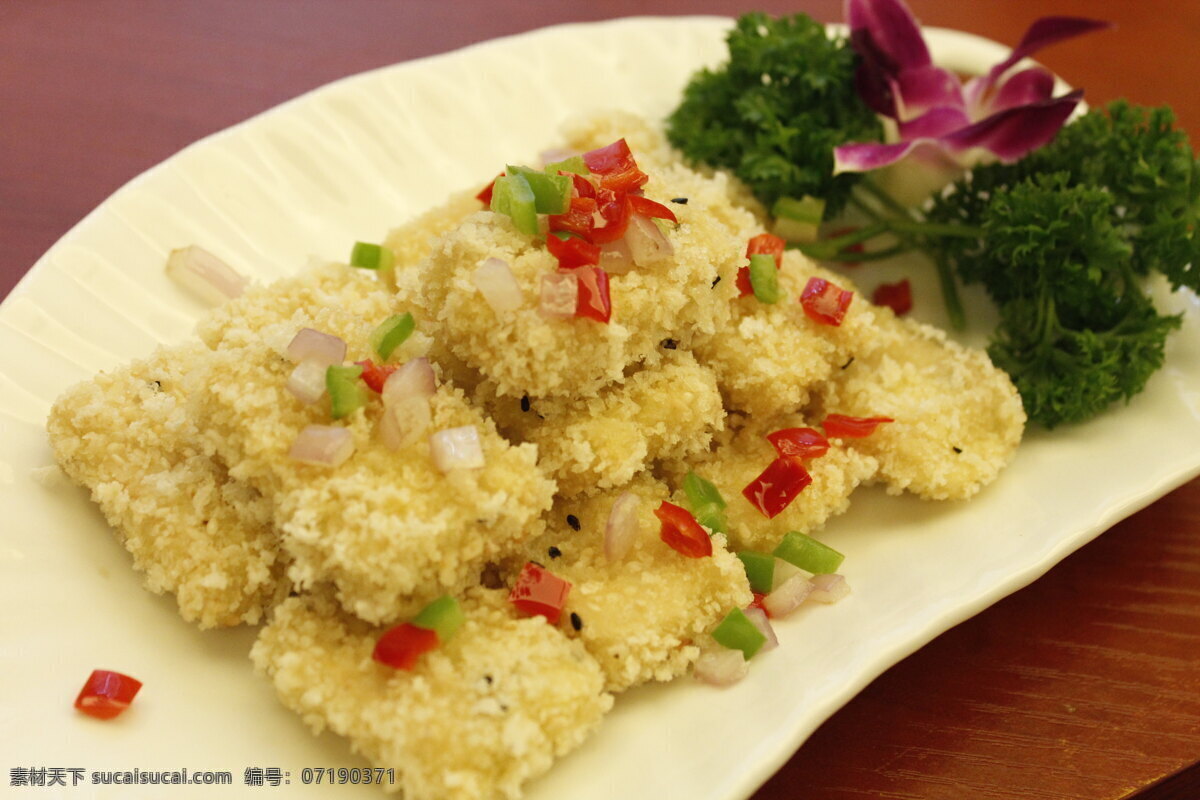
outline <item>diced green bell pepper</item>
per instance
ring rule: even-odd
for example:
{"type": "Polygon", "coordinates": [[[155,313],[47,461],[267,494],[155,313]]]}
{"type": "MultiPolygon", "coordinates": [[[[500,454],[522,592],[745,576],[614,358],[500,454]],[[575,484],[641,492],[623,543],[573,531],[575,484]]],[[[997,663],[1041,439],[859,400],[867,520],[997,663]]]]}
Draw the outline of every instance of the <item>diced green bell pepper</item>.
{"type": "Polygon", "coordinates": [[[539,233],[534,192],[525,176],[519,174],[499,176],[494,182],[490,208],[494,212],[504,214],[510,217],[519,231],[534,237],[539,233]]]}
{"type": "Polygon", "coordinates": [[[458,601],[450,595],[443,595],[425,606],[412,621],[413,625],[435,631],[440,642],[444,643],[455,634],[465,621],[465,616],[458,601]]]}
{"type": "Polygon", "coordinates": [[[802,569],[814,574],[828,574],[836,572],[844,559],[844,555],[830,547],[802,533],[793,531],[786,534],[774,551],[774,555],[802,569]]]}
{"type": "Polygon", "coordinates": [[[380,358],[385,361],[390,358],[392,354],[413,332],[415,328],[415,321],[411,313],[406,313],[392,316],[374,330],[370,336],[369,341],[370,345],[380,358]]]}
{"type": "Polygon", "coordinates": [[[334,419],[344,418],[365,404],[367,399],[366,389],[359,381],[363,367],[355,365],[348,366],[330,365],[326,372],[326,387],[331,400],[331,412],[334,419]]]}
{"type": "Polygon", "coordinates": [[[779,302],[784,296],[778,284],[778,269],[774,255],[769,254],[755,254],[750,257],[749,272],[750,282],[756,299],[765,304],[773,304],[779,302]]]}
{"type": "Polygon", "coordinates": [[[379,271],[384,271],[392,269],[394,265],[394,255],[390,249],[381,245],[357,241],[353,246],[350,259],[350,265],[354,267],[379,271]]]}
{"type": "Polygon", "coordinates": [[[766,637],[746,616],[740,609],[733,609],[712,632],[712,636],[718,643],[727,648],[741,650],[746,661],[752,658],[766,642],[766,637]]]}
{"type": "Polygon", "coordinates": [[[507,175],[512,176],[519,174],[527,180],[533,192],[535,200],[535,212],[542,214],[563,214],[569,210],[572,186],[573,182],[570,176],[563,176],[539,171],[526,167],[509,165],[506,169],[507,175]]]}

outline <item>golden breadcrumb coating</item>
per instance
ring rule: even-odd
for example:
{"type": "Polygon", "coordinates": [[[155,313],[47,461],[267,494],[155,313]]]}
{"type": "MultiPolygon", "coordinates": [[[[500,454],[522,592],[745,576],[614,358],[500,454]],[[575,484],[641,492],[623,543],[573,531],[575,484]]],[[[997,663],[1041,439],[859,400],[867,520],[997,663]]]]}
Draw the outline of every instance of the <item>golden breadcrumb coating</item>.
{"type": "Polygon", "coordinates": [[[291,586],[284,577],[285,555],[280,551],[269,504],[260,494],[230,478],[225,468],[202,450],[196,425],[186,408],[186,374],[206,359],[207,351],[199,342],[156,351],[151,357],[116,371],[103,373],[66,391],[52,406],[47,425],[52,449],[64,472],[87,489],[132,556],[134,568],[144,573],[145,587],[156,593],[173,592],[183,619],[205,628],[259,622],[266,611],[285,596],[291,586]]]}
{"type": "Polygon", "coordinates": [[[742,563],[726,549],[723,535],[713,537],[713,557],[687,558],[669,547],[659,537],[661,524],[653,512],[669,495],[666,484],[641,476],[631,484],[583,499],[559,500],[548,516],[547,531],[528,551],[528,556],[572,584],[559,626],[570,635],[580,639],[605,673],[607,690],[618,692],[648,681],[669,681],[685,673],[701,652],[697,644],[731,609],[747,606],[753,600],[742,563]],[[640,498],[637,516],[641,526],[628,553],[618,561],[609,561],[604,548],[606,526],[614,501],[627,490],[640,498]],[[579,525],[578,531],[566,520],[569,513],[579,525]]]}
{"type": "Polygon", "coordinates": [[[196,331],[201,340],[214,350],[228,342],[232,347],[253,344],[261,340],[260,330],[294,317],[302,318],[321,308],[353,307],[363,316],[381,320],[409,309],[398,308],[390,289],[381,282],[374,271],[349,267],[344,263],[314,261],[294,276],[279,280],[267,286],[251,286],[239,297],[209,311],[197,324],[196,331]]]}
{"type": "Polygon", "coordinates": [[[449,641],[422,656],[413,671],[397,670],[371,660],[374,646],[384,628],[375,628],[340,612],[334,602],[314,595],[292,598],[281,604],[253,647],[251,658],[259,671],[270,677],[283,704],[300,714],[315,734],[328,729],[343,736],[376,767],[396,769],[396,784],[382,783],[384,790],[401,791],[408,800],[519,798],[524,782],[548,770],[554,759],[578,747],[612,706],[612,696],[603,691],[603,675],[585,650],[539,617],[517,619],[507,607],[506,593],[479,590],[462,601],[467,621],[449,641]]]}
{"type": "Polygon", "coordinates": [[[476,197],[482,187],[452,194],[443,204],[438,205],[390,231],[383,244],[393,251],[397,271],[402,271],[417,264],[430,253],[438,238],[456,227],[469,215],[479,211],[485,206],[476,197]]]}
{"type": "Polygon", "coordinates": [[[833,376],[820,392],[819,411],[861,417],[886,416],[896,421],[879,426],[870,437],[846,440],[847,445],[880,461],[879,478],[887,484],[889,492],[909,491],[929,500],[965,499],[993,480],[1012,457],[1021,438],[1026,419],[1021,399],[1007,374],[992,365],[985,351],[966,348],[948,339],[942,330],[908,319],[897,319],[889,309],[877,309],[878,322],[866,348],[857,352],[853,364],[833,376]]]}
{"type": "Polygon", "coordinates": [[[763,304],[751,295],[735,301],[732,324],[723,333],[700,344],[695,351],[700,362],[714,370],[729,408],[767,417],[798,411],[808,404],[812,389],[830,378],[874,335],[874,308],[849,280],[819,267],[797,251],[785,251],[778,283],[785,297],[776,304],[763,304]],[[823,278],[855,293],[840,326],[817,323],[807,316],[798,300],[806,284],[813,277],[823,278]]]}
{"type": "Polygon", "coordinates": [[[793,530],[808,533],[822,528],[828,519],[847,510],[851,493],[858,486],[871,480],[878,468],[878,462],[871,456],[846,447],[832,446],[825,455],[804,462],[813,480],[784,510],[772,519],[766,517],[743,496],[742,490],[763,472],[779,455],[765,435],[779,429],[814,426],[802,416],[793,414],[764,420],[753,419],[722,439],[705,459],[664,462],[662,470],[669,483],[677,489],[676,504],[687,505],[681,490],[683,479],[689,470],[712,482],[721,493],[727,505],[725,511],[731,550],[771,551],[786,533],[793,530]]]}
{"type": "Polygon", "coordinates": [[[666,352],[662,364],[637,371],[622,384],[612,385],[587,398],[513,398],[496,396],[492,382],[481,383],[475,394],[504,434],[514,441],[532,442],[538,446],[539,466],[558,482],[559,495],[564,497],[624,485],[656,459],[683,458],[708,449],[713,433],[723,428],[724,412],[713,374],[685,351],[666,352]]]}
{"type": "MultiPolygon", "coordinates": [[[[537,517],[549,506],[555,486],[536,468],[536,451],[531,445],[511,446],[497,434],[493,423],[468,404],[461,391],[444,384],[431,399],[432,417],[430,432],[471,425],[477,429],[487,463],[482,469],[456,469],[444,475],[433,464],[428,436],[394,453],[381,443],[374,429],[383,405],[372,392],[367,405],[336,424],[331,419],[327,398],[308,407],[287,392],[286,382],[293,365],[268,341],[286,344],[302,323],[295,319],[261,330],[258,344],[224,348],[212,357],[210,370],[197,377],[192,410],[203,430],[206,443],[231,465],[233,474],[270,498],[286,550],[294,557],[288,575],[300,586],[332,581],[346,609],[368,621],[379,622],[413,613],[435,596],[476,584],[482,565],[535,533],[537,517]],[[302,464],[288,454],[299,432],[311,425],[341,425],[352,432],[356,451],[347,462],[335,468],[302,464]]],[[[304,325],[345,339],[350,362],[368,357],[368,335],[381,320],[360,318],[350,307],[319,310],[304,325]]],[[[415,336],[393,358],[402,361],[423,352],[415,336]]]]}

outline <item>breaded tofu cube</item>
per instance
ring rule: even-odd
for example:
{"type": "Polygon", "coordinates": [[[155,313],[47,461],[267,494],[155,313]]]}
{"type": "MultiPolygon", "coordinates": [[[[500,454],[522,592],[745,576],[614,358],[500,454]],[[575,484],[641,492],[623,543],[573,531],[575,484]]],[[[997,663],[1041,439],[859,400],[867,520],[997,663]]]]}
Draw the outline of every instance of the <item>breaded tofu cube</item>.
{"type": "Polygon", "coordinates": [[[665,353],[663,364],[638,370],[623,383],[608,386],[589,399],[497,397],[492,383],[484,382],[475,393],[505,435],[514,440],[537,444],[540,467],[556,480],[561,497],[624,485],[656,459],[685,457],[708,449],[713,433],[722,429],[725,415],[713,372],[701,366],[686,350],[665,353]]]}
{"type": "Polygon", "coordinates": [[[879,467],[874,456],[834,443],[825,455],[803,462],[813,481],[780,513],[769,520],[741,492],[779,456],[766,435],[776,430],[814,426],[798,413],[771,418],[739,423],[735,415],[730,418],[731,428],[705,457],[686,462],[672,461],[661,464],[661,471],[676,490],[676,504],[686,505],[681,487],[688,470],[715,484],[727,505],[725,512],[731,549],[738,551],[746,549],[770,552],[786,533],[793,530],[808,533],[820,529],[832,517],[845,512],[849,506],[850,495],[856,487],[871,480],[879,467]]]}
{"type": "Polygon", "coordinates": [[[402,271],[417,264],[430,253],[438,237],[458,226],[470,214],[480,211],[484,206],[476,196],[483,187],[482,183],[479,188],[459,192],[452,195],[443,203],[438,205],[390,231],[383,244],[393,251],[397,271],[402,271]]]}
{"type": "MultiPolygon", "coordinates": [[[[476,584],[483,565],[536,534],[539,515],[550,506],[555,485],[536,467],[536,449],[531,445],[512,446],[497,434],[494,424],[469,404],[460,390],[443,383],[431,399],[430,433],[468,426],[475,428],[486,462],[480,469],[454,468],[444,475],[435,464],[428,435],[394,451],[385,447],[375,430],[383,409],[379,396],[370,391],[366,405],[338,422],[331,419],[328,399],[306,406],[285,388],[292,365],[281,352],[301,323],[296,319],[260,331],[259,344],[224,348],[212,356],[210,369],[195,378],[193,410],[208,445],[231,465],[231,474],[262,492],[273,503],[284,547],[293,558],[288,575],[301,586],[331,581],[347,610],[370,622],[382,622],[413,613],[435,596],[476,584]],[[337,425],[351,431],[356,451],[346,462],[334,467],[305,464],[288,455],[294,441],[307,425],[337,425]]],[[[349,362],[369,358],[368,336],[380,320],[361,318],[349,307],[319,310],[304,324],[347,341],[349,362]]],[[[393,357],[401,361],[421,353],[414,336],[393,357]]]]}
{"type": "Polygon", "coordinates": [[[353,307],[363,316],[381,320],[409,309],[399,308],[390,288],[380,281],[375,272],[335,262],[315,262],[293,276],[276,281],[267,286],[251,286],[243,295],[209,311],[197,324],[196,331],[202,341],[215,350],[228,340],[234,346],[256,343],[260,338],[258,332],[268,326],[323,308],[353,307]]]}
{"type": "Polygon", "coordinates": [[[157,350],[152,356],[119,370],[103,373],[66,391],[52,406],[47,425],[54,454],[65,473],[88,490],[130,554],[149,591],[174,594],[183,619],[205,628],[259,622],[267,610],[286,596],[290,586],[284,575],[284,560],[268,503],[259,493],[230,478],[223,464],[204,453],[198,429],[187,411],[186,377],[210,356],[203,344],[195,343],[157,350]]]}
{"type": "Polygon", "coordinates": [[[655,363],[661,356],[660,342],[672,338],[683,350],[723,329],[730,317],[736,271],[742,260],[748,233],[757,229],[753,214],[730,207],[723,185],[678,166],[663,176],[652,176],[645,188],[648,197],[670,205],[680,222],[664,227],[673,252],[646,265],[635,265],[625,273],[609,275],[612,316],[608,324],[585,318],[549,318],[538,311],[543,279],[556,273],[557,260],[547,251],[544,240],[519,233],[507,216],[483,210],[466,218],[459,227],[441,239],[413,277],[407,294],[420,304],[433,325],[432,333],[462,361],[495,383],[497,394],[513,397],[590,396],[607,384],[622,381],[627,368],[640,362],[655,363]],[[490,257],[507,263],[522,293],[524,304],[514,310],[495,312],[473,281],[476,270],[490,257]],[[669,204],[674,197],[688,197],[687,204],[669,204]]]}
{"type": "Polygon", "coordinates": [[[873,336],[875,309],[846,278],[820,268],[797,251],[785,251],[778,279],[785,297],[776,304],[763,304],[751,295],[734,301],[733,319],[726,331],[699,344],[695,352],[701,363],[713,369],[729,408],[764,417],[799,411],[809,403],[812,390],[835,374],[873,336]],[[807,316],[798,300],[808,281],[814,277],[825,279],[854,294],[841,325],[820,324],[807,316]]]}
{"type": "Polygon", "coordinates": [[[648,681],[669,681],[685,673],[701,652],[697,644],[731,609],[748,605],[753,599],[741,561],[726,548],[723,535],[714,535],[712,557],[690,558],[675,551],[660,539],[660,522],[653,512],[670,495],[667,486],[644,475],[627,486],[574,500],[559,500],[548,517],[547,532],[527,551],[529,557],[572,584],[559,626],[582,642],[604,671],[607,690],[617,692],[648,681]],[[605,556],[605,530],[614,502],[627,491],[638,497],[637,517],[640,528],[627,555],[613,562],[605,556]]]}
{"type": "Polygon", "coordinates": [[[878,325],[868,348],[857,352],[854,363],[838,373],[819,392],[818,414],[837,413],[858,417],[885,416],[896,421],[879,426],[869,437],[845,440],[848,447],[879,460],[879,477],[893,494],[906,490],[928,499],[966,499],[996,478],[1002,467],[1011,459],[1022,435],[1026,418],[1021,399],[1007,374],[992,365],[985,351],[964,347],[948,339],[943,331],[913,320],[897,318],[888,308],[877,309],[878,325]]]}
{"type": "Polygon", "coordinates": [[[383,782],[384,790],[401,791],[408,800],[487,800],[520,797],[523,784],[548,770],[555,759],[576,748],[596,727],[612,704],[612,696],[604,691],[601,670],[582,648],[540,617],[516,618],[507,605],[505,592],[478,590],[461,601],[467,620],[451,639],[421,656],[413,671],[395,669],[372,660],[374,645],[385,629],[372,627],[341,612],[334,601],[311,595],[291,598],[279,606],[251,651],[254,666],[271,679],[284,705],[300,714],[315,734],[328,729],[350,740],[352,747],[376,767],[395,769],[396,783],[383,782]]]}

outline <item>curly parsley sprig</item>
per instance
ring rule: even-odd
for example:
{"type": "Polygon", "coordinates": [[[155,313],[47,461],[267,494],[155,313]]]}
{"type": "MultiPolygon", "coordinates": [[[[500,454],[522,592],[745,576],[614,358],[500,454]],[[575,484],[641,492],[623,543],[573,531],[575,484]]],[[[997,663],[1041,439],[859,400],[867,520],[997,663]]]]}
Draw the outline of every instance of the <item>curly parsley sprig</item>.
{"type": "Polygon", "coordinates": [[[719,69],[697,72],[686,89],[682,102],[667,121],[668,139],[690,160],[730,170],[742,180],[769,209],[780,198],[820,197],[826,201],[826,219],[841,211],[860,176],[851,173],[833,176],[833,147],[848,141],[878,140],[883,133],[878,119],[860,98],[853,82],[857,55],[842,37],[829,37],[825,27],[804,14],[773,18],[759,12],[741,16],[727,36],[730,60],[719,69]]]}

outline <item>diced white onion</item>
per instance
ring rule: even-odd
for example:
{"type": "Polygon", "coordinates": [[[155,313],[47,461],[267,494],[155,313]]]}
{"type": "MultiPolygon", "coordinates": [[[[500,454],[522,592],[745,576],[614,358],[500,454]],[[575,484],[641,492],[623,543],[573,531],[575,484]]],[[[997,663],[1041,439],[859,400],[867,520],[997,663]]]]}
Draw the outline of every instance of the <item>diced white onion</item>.
{"type": "Polygon", "coordinates": [[[385,407],[395,406],[404,399],[414,397],[428,400],[436,391],[436,376],[428,359],[424,357],[409,360],[392,372],[385,381],[381,395],[385,407]]]}
{"type": "Polygon", "coordinates": [[[774,618],[781,618],[791,613],[805,601],[813,590],[813,586],[809,579],[803,574],[798,573],[793,575],[764,597],[762,603],[769,615],[774,618]]]}
{"type": "Polygon", "coordinates": [[[287,347],[286,356],[295,363],[310,361],[316,362],[323,366],[340,365],[345,360],[347,349],[346,343],[338,337],[309,328],[302,328],[295,335],[287,347]]]}
{"type": "Polygon", "coordinates": [[[559,318],[574,317],[578,300],[578,279],[575,274],[567,272],[556,272],[542,275],[539,308],[539,312],[548,317],[559,318]]]}
{"type": "Polygon", "coordinates": [[[807,579],[808,574],[790,562],[779,558],[775,558],[771,591],[773,591],[777,589],[794,576],[801,575],[807,579]]]}
{"type": "Polygon", "coordinates": [[[376,434],[385,447],[393,451],[397,451],[416,442],[424,435],[431,425],[431,410],[428,398],[419,396],[408,395],[385,407],[377,425],[376,434]]]}
{"type": "Polygon", "coordinates": [[[633,258],[625,237],[612,242],[601,244],[599,266],[611,275],[627,274],[634,265],[633,258]]]}
{"type": "Polygon", "coordinates": [[[619,561],[627,555],[640,531],[639,508],[642,501],[636,494],[626,491],[617,498],[610,511],[605,530],[604,549],[606,557],[609,561],[619,561]]]}
{"type": "Polygon", "coordinates": [[[213,306],[219,305],[242,294],[249,281],[216,256],[195,245],[171,251],[167,260],[166,271],[170,278],[201,300],[213,306]]]}
{"type": "Polygon", "coordinates": [[[442,430],[435,433],[430,437],[431,453],[436,468],[444,473],[457,468],[476,469],[485,466],[485,459],[477,429],[472,425],[442,430]]]}
{"type": "Polygon", "coordinates": [[[668,260],[674,253],[673,247],[653,219],[640,214],[632,214],[624,238],[629,248],[634,264],[641,266],[653,266],[668,260]]]}
{"type": "Polygon", "coordinates": [[[743,610],[743,612],[749,621],[766,637],[766,641],[758,652],[765,652],[778,647],[778,640],[769,621],[766,612],[759,608],[755,607],[750,607],[743,610]]]}
{"type": "Polygon", "coordinates": [[[741,650],[722,648],[715,648],[703,652],[694,665],[694,676],[702,682],[718,686],[730,685],[739,681],[748,673],[749,666],[741,650]]]}
{"type": "Polygon", "coordinates": [[[306,464],[335,467],[343,463],[353,454],[355,447],[352,434],[347,428],[318,425],[309,425],[300,432],[289,451],[289,458],[306,464]]]}
{"type": "Polygon", "coordinates": [[[316,403],[326,393],[326,377],[328,365],[316,360],[303,360],[295,367],[289,376],[286,387],[297,399],[306,404],[316,403]]]}
{"type": "Polygon", "coordinates": [[[850,593],[850,588],[844,577],[839,574],[814,575],[810,580],[814,588],[808,598],[812,601],[829,604],[837,602],[850,593]]]}
{"type": "Polygon", "coordinates": [[[479,290],[486,301],[497,314],[513,311],[523,305],[524,300],[521,288],[512,272],[508,263],[498,258],[490,257],[482,262],[472,275],[472,281],[479,290]]]}

